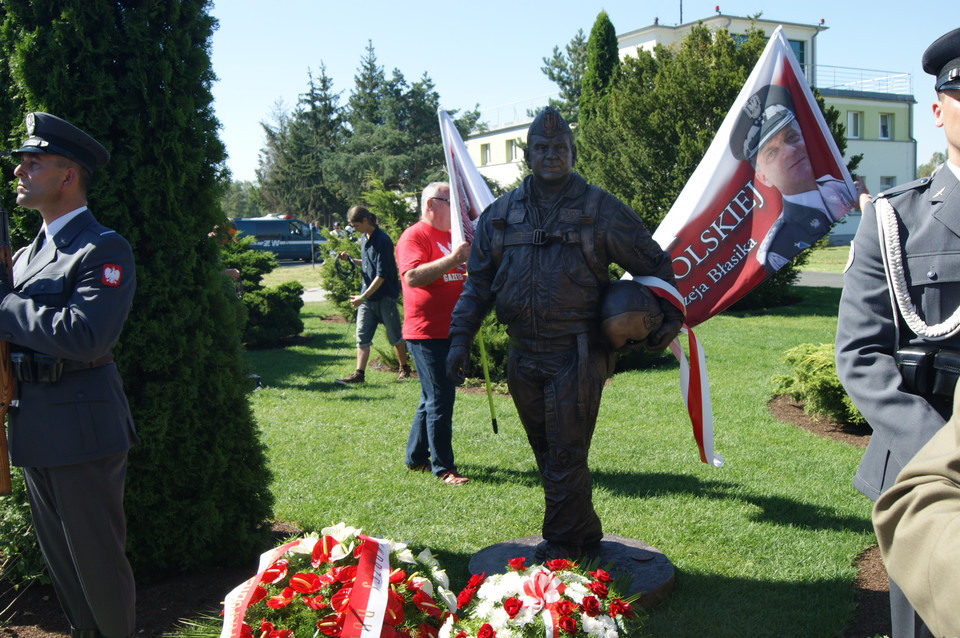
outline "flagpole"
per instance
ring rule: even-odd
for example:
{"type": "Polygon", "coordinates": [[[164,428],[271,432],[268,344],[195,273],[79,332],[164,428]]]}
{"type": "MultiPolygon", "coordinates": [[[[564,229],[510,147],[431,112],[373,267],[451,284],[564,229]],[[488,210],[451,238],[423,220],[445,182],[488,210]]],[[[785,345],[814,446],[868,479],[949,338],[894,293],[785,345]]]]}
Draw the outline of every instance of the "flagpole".
{"type": "Polygon", "coordinates": [[[482,369],[484,377],[491,419],[492,427],[494,434],[498,434],[498,428],[492,394],[492,389],[489,372],[488,362],[483,337],[482,328],[477,334],[478,343],[480,350],[482,369]]]}

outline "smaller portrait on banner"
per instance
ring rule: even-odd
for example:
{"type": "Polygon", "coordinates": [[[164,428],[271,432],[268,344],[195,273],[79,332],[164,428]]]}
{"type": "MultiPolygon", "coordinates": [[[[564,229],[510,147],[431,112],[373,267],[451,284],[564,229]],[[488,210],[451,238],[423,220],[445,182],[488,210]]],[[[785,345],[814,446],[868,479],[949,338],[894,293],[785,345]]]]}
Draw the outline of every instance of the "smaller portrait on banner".
{"type": "Polygon", "coordinates": [[[731,135],[730,148],[736,158],[750,163],[755,172],[755,183],[779,192],[782,202],[780,213],[758,246],[755,256],[768,274],[776,272],[803,250],[809,247],[827,232],[832,225],[856,205],[853,197],[843,180],[828,174],[817,176],[810,158],[791,95],[785,87],[773,84],[763,87],[749,98],[744,105],[731,135]]]}

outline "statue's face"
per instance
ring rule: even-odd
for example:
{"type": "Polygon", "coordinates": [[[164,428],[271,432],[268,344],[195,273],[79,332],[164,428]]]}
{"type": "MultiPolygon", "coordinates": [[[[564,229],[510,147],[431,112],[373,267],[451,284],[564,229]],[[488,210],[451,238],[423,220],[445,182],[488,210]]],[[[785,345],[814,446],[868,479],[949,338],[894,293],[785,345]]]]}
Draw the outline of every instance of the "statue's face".
{"type": "Polygon", "coordinates": [[[574,152],[570,135],[564,133],[554,136],[530,135],[525,153],[526,163],[537,179],[549,183],[564,181],[570,175],[574,159],[574,152]]]}

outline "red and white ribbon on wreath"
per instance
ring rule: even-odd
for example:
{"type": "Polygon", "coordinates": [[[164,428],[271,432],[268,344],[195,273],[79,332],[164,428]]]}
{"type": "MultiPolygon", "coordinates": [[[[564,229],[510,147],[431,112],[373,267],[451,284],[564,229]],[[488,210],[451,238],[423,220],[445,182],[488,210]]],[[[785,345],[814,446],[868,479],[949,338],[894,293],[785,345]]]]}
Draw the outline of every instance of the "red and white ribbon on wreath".
{"type": "Polygon", "coordinates": [[[390,567],[389,560],[390,541],[388,541],[362,535],[358,537],[363,541],[361,546],[356,578],[347,605],[346,616],[341,634],[341,638],[380,638],[388,600],[390,567]]]}
{"type": "Polygon", "coordinates": [[[555,610],[555,607],[566,587],[564,583],[551,572],[545,569],[538,569],[527,577],[524,581],[522,587],[524,594],[523,599],[524,605],[530,608],[535,612],[541,612],[544,617],[545,638],[553,638],[558,635],[559,626],[558,625],[559,617],[555,610]]]}
{"type": "Polygon", "coordinates": [[[224,619],[220,638],[235,638],[241,635],[244,614],[254,593],[261,581],[264,573],[270,567],[288,551],[299,544],[301,540],[296,540],[263,553],[260,556],[257,574],[235,588],[227,595],[224,601],[224,619]]]}
{"type": "MultiPolygon", "coordinates": [[[[679,337],[668,346],[680,365],[680,389],[685,402],[702,462],[718,467],[723,465],[723,457],[713,452],[713,433],[712,412],[704,352],[699,342],[690,328],[684,324],[681,332],[688,335],[690,358],[689,364],[680,343],[679,337]]],[[[676,288],[660,278],[649,276],[642,276],[632,278],[645,286],[656,296],[667,300],[679,310],[685,313],[685,308],[682,297],[676,288]]],[[[630,278],[628,273],[623,277],[630,278]]]]}

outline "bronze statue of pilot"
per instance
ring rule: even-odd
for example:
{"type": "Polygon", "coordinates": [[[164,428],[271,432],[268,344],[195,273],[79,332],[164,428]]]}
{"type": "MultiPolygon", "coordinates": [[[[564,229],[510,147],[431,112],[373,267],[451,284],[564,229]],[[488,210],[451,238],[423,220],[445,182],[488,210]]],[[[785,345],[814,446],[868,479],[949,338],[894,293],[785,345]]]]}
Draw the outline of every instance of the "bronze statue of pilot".
{"type": "MultiPolygon", "coordinates": [[[[587,460],[605,380],[612,374],[613,352],[600,331],[601,298],[609,283],[608,265],[615,262],[634,276],[653,275],[673,285],[674,276],[669,255],[657,244],[634,211],[607,192],[589,184],[572,170],[576,155],[570,127],[553,107],[547,107],[536,116],[528,131],[525,160],[532,173],[517,188],[497,199],[481,216],[467,265],[469,276],[452,316],[446,375],[459,384],[467,367],[470,343],[489,310],[495,305],[498,320],[506,325],[511,342],[508,364],[508,385],[535,457],[544,488],[545,508],[542,531],[544,542],[537,547],[535,558],[539,561],[561,558],[576,559],[596,547],[604,533],[592,503],[592,482],[587,460]]],[[[682,313],[666,301],[660,301],[664,321],[642,344],[652,351],[662,350],[679,334],[683,320],[682,313]]]]}

